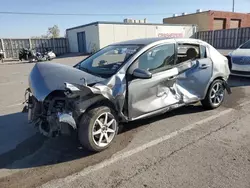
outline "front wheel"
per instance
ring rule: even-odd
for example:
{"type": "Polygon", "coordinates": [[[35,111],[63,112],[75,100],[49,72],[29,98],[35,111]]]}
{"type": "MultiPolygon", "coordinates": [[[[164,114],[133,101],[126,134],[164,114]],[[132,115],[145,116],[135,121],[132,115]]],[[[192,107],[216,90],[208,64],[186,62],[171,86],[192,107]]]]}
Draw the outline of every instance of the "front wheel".
{"type": "Polygon", "coordinates": [[[202,104],[204,108],[209,109],[214,109],[219,107],[222,103],[224,99],[225,95],[225,88],[222,80],[215,80],[210,86],[207,92],[205,99],[201,101],[202,104]]]}
{"type": "Polygon", "coordinates": [[[118,122],[115,114],[111,108],[105,106],[101,106],[92,109],[84,113],[84,114],[81,119],[78,131],[78,137],[81,144],[86,148],[92,151],[99,152],[109,147],[116,135],[118,130],[118,122]]]}

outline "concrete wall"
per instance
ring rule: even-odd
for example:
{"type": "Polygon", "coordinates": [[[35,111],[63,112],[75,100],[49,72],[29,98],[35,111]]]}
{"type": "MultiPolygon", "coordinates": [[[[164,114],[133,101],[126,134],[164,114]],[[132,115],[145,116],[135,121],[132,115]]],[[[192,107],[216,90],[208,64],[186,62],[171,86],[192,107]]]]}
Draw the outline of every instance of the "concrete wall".
{"type": "Polygon", "coordinates": [[[198,27],[199,31],[203,31],[210,30],[210,24],[209,26],[210,21],[209,12],[203,12],[195,14],[190,14],[181,16],[166,18],[163,19],[163,23],[168,24],[194,24],[198,25],[198,27]]]}
{"type": "Polygon", "coordinates": [[[190,25],[185,26],[173,25],[168,26],[166,25],[142,25],[116,24],[99,24],[99,30],[100,48],[101,48],[108,45],[112,43],[128,40],[141,38],[160,37],[190,37],[195,33],[194,26],[188,26],[190,25]]]}
{"type": "Polygon", "coordinates": [[[98,25],[88,25],[90,26],[83,27],[67,30],[67,37],[68,39],[70,52],[79,52],[78,50],[78,46],[77,33],[85,31],[86,39],[86,44],[87,52],[89,53],[91,52],[93,47],[95,46],[98,50],[100,48],[99,37],[98,25]]]}

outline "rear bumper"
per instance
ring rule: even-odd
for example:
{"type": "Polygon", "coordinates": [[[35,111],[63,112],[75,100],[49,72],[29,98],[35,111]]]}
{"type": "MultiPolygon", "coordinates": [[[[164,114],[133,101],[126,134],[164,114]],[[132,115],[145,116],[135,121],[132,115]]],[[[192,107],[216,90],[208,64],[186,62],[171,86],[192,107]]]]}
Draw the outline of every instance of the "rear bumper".
{"type": "Polygon", "coordinates": [[[224,86],[228,94],[231,94],[232,92],[230,87],[227,81],[224,80],[223,82],[223,86],[224,86]]]}
{"type": "Polygon", "coordinates": [[[250,72],[250,64],[244,64],[240,65],[235,63],[232,63],[232,65],[231,69],[235,71],[250,72]]]}

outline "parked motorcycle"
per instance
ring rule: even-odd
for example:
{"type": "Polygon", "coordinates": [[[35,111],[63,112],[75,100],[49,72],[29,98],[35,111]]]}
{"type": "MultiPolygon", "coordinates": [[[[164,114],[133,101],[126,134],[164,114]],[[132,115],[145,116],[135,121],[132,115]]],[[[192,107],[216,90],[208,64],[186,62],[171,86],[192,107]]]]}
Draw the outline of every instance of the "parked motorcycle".
{"type": "Polygon", "coordinates": [[[37,61],[49,61],[55,58],[56,56],[56,55],[52,50],[48,49],[45,49],[47,50],[43,53],[37,52],[36,51],[37,61]]]}
{"type": "Polygon", "coordinates": [[[19,59],[20,61],[25,60],[31,62],[33,62],[37,60],[36,57],[36,52],[33,50],[25,48],[22,48],[19,52],[19,59]]]}
{"type": "Polygon", "coordinates": [[[34,50],[29,49],[25,48],[24,48],[19,51],[19,60],[27,60],[31,62],[38,61],[49,61],[55,58],[56,56],[56,55],[52,50],[48,49],[46,49],[44,53],[38,52],[37,52],[34,50]]]}
{"type": "Polygon", "coordinates": [[[47,61],[48,59],[49,61],[55,58],[56,56],[56,54],[50,49],[46,49],[45,56],[47,57],[47,61]]]}
{"type": "Polygon", "coordinates": [[[2,50],[0,50],[0,60],[3,64],[4,60],[4,51],[2,50]]]}
{"type": "Polygon", "coordinates": [[[39,52],[36,52],[36,60],[39,61],[47,61],[47,57],[43,54],[39,52]]]}

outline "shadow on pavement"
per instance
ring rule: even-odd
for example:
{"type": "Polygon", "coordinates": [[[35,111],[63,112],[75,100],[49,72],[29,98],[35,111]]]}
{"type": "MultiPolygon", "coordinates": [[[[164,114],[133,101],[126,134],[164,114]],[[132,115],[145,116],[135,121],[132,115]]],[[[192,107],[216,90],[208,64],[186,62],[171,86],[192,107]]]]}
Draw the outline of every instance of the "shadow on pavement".
{"type": "Polygon", "coordinates": [[[11,62],[7,61],[3,63],[0,63],[0,65],[16,65],[19,64],[17,65],[22,64],[35,64],[36,62],[22,61],[9,61],[11,62]]]}
{"type": "Polygon", "coordinates": [[[239,87],[246,86],[250,86],[250,78],[246,77],[232,76],[230,76],[229,81],[228,80],[230,87],[239,87]]]}
{"type": "MultiPolygon", "coordinates": [[[[122,132],[130,131],[139,127],[159,121],[165,119],[176,116],[180,115],[189,114],[198,113],[206,110],[200,105],[188,105],[190,106],[185,106],[178,109],[173,110],[160,115],[157,115],[153,117],[140,120],[137,120],[124,125],[122,128],[122,132]]],[[[198,102],[197,104],[199,104],[198,102]]]]}
{"type": "MultiPolygon", "coordinates": [[[[43,166],[48,165],[52,165],[76,160],[75,165],[82,163],[87,166],[94,164],[111,156],[115,153],[125,148],[132,140],[135,134],[149,124],[161,120],[180,115],[198,113],[204,110],[201,105],[191,105],[171,111],[167,113],[142,120],[135,121],[130,123],[124,124],[123,128],[120,134],[118,134],[112,146],[100,153],[92,153],[82,148],[77,139],[77,135],[56,137],[57,138],[46,138],[36,132],[34,128],[27,123],[27,113],[17,113],[0,116],[0,168],[14,169],[18,169],[43,166]]],[[[233,95],[227,96],[223,105],[225,107],[233,107],[238,104],[240,98],[245,96],[244,88],[233,88],[233,95]]],[[[245,84],[242,84],[242,81],[235,78],[231,78],[230,84],[234,83],[234,87],[244,85],[250,85],[250,79],[245,80],[245,84]]]]}
{"type": "MultiPolygon", "coordinates": [[[[12,121],[15,118],[15,122],[10,126],[4,126],[1,122],[1,129],[12,129],[4,132],[8,132],[8,136],[6,135],[5,139],[1,138],[1,143],[7,147],[9,147],[7,143],[15,141],[15,137],[13,137],[13,132],[16,133],[22,128],[27,129],[27,126],[33,134],[32,136],[25,139],[18,144],[17,143],[15,148],[7,152],[0,155],[0,168],[15,169],[25,168],[36,167],[47,165],[51,165],[65,162],[75,160],[81,158],[88,157],[93,155],[97,158],[91,157],[91,160],[98,160],[102,154],[106,158],[126,147],[133,137],[133,131],[138,128],[153,122],[170,117],[177,115],[193,113],[197,113],[203,110],[200,106],[187,106],[159,116],[126,124],[119,135],[117,137],[114,142],[113,146],[100,153],[93,153],[88,151],[81,147],[77,139],[76,133],[71,136],[64,136],[53,138],[46,138],[39,133],[34,133],[34,128],[30,127],[27,123],[27,121],[23,119],[23,116],[27,117],[27,113],[21,113],[11,114],[4,116],[0,116],[0,122],[12,121]],[[13,126],[15,128],[9,128],[13,126]]],[[[22,130],[19,134],[24,134],[22,130]]]]}

